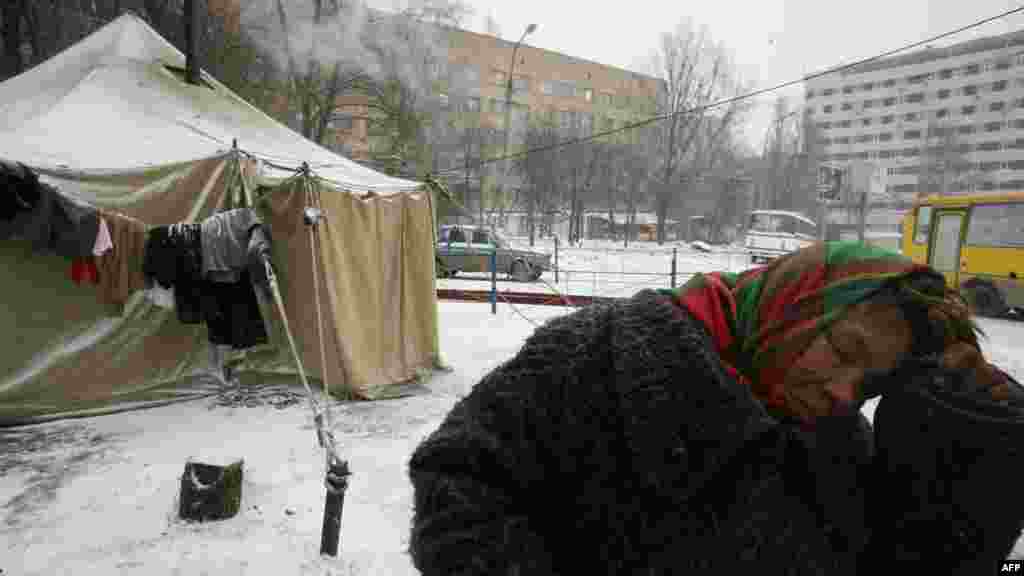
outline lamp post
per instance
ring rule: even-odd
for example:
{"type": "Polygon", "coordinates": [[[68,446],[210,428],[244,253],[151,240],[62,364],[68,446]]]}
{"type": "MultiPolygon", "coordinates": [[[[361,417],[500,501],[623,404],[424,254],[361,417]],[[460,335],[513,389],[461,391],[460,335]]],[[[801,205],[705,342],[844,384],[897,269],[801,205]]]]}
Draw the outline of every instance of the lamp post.
{"type": "Polygon", "coordinates": [[[513,74],[516,63],[516,56],[519,48],[526,36],[536,31],[537,25],[532,23],[528,25],[520,38],[515,44],[513,48],[511,64],[506,81],[504,112],[503,159],[503,176],[500,188],[503,197],[505,185],[508,179],[509,171],[508,149],[510,132],[510,118],[513,74]]]}

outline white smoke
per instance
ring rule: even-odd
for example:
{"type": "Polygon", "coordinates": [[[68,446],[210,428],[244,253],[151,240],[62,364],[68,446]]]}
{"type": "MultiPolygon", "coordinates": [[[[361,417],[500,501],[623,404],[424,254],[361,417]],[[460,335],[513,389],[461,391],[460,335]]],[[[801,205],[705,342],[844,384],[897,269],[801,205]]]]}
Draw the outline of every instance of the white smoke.
{"type": "Polygon", "coordinates": [[[314,0],[243,0],[241,15],[243,25],[262,49],[274,58],[276,66],[281,70],[289,70],[289,50],[295,63],[297,74],[304,75],[312,63],[324,70],[339,62],[345,69],[359,69],[378,80],[398,79],[419,96],[433,93],[433,82],[446,73],[447,51],[447,38],[442,27],[416,22],[409,14],[430,14],[433,7],[444,3],[430,0],[409,0],[403,5],[397,4],[390,10],[369,7],[364,0],[340,0],[341,9],[328,17],[331,0],[322,0],[326,11],[318,23],[315,16],[314,0]],[[279,13],[279,1],[285,12],[287,28],[283,30],[279,13]]]}

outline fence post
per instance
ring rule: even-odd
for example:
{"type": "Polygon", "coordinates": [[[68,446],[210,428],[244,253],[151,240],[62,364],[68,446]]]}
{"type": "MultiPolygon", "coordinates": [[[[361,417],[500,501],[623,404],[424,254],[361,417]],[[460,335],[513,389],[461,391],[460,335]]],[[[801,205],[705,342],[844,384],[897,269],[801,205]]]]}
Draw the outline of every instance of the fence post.
{"type": "Polygon", "coordinates": [[[677,272],[677,248],[673,246],[673,251],[671,265],[671,288],[676,288],[677,272]]]}
{"type": "Polygon", "coordinates": [[[559,237],[556,235],[554,239],[554,279],[556,286],[559,280],[559,241],[559,237]]]}
{"type": "Polygon", "coordinates": [[[491,253],[491,301],[492,315],[496,315],[496,250],[496,246],[491,253]]]}

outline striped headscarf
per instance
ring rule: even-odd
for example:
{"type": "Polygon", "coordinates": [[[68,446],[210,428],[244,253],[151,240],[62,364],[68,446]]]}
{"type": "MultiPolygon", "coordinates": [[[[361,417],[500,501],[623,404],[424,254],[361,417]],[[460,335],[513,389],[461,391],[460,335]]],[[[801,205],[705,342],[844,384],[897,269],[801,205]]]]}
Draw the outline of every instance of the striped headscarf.
{"type": "MultiPolygon", "coordinates": [[[[699,274],[673,292],[679,303],[706,325],[724,362],[737,377],[751,386],[756,395],[771,406],[784,407],[784,379],[789,369],[815,338],[830,327],[850,307],[872,297],[889,281],[905,278],[917,272],[936,272],[895,252],[855,242],[825,242],[785,255],[766,266],[739,273],[719,273],[699,274]]],[[[928,309],[959,305],[949,303],[947,292],[925,294],[911,290],[912,297],[928,309]]],[[[946,332],[971,340],[973,336],[966,314],[944,314],[953,326],[946,332]]]]}

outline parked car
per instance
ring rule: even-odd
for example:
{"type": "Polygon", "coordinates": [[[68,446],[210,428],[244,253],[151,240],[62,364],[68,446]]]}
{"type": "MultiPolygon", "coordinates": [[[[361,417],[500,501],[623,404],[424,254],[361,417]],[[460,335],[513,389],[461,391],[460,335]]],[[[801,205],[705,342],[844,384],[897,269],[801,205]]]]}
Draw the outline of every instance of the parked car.
{"type": "Polygon", "coordinates": [[[510,242],[495,231],[479,226],[447,225],[440,227],[436,252],[437,275],[442,278],[453,277],[461,272],[491,272],[491,255],[496,249],[496,263],[498,272],[520,281],[536,281],[544,272],[551,269],[551,255],[540,251],[513,247],[510,242]]]}

